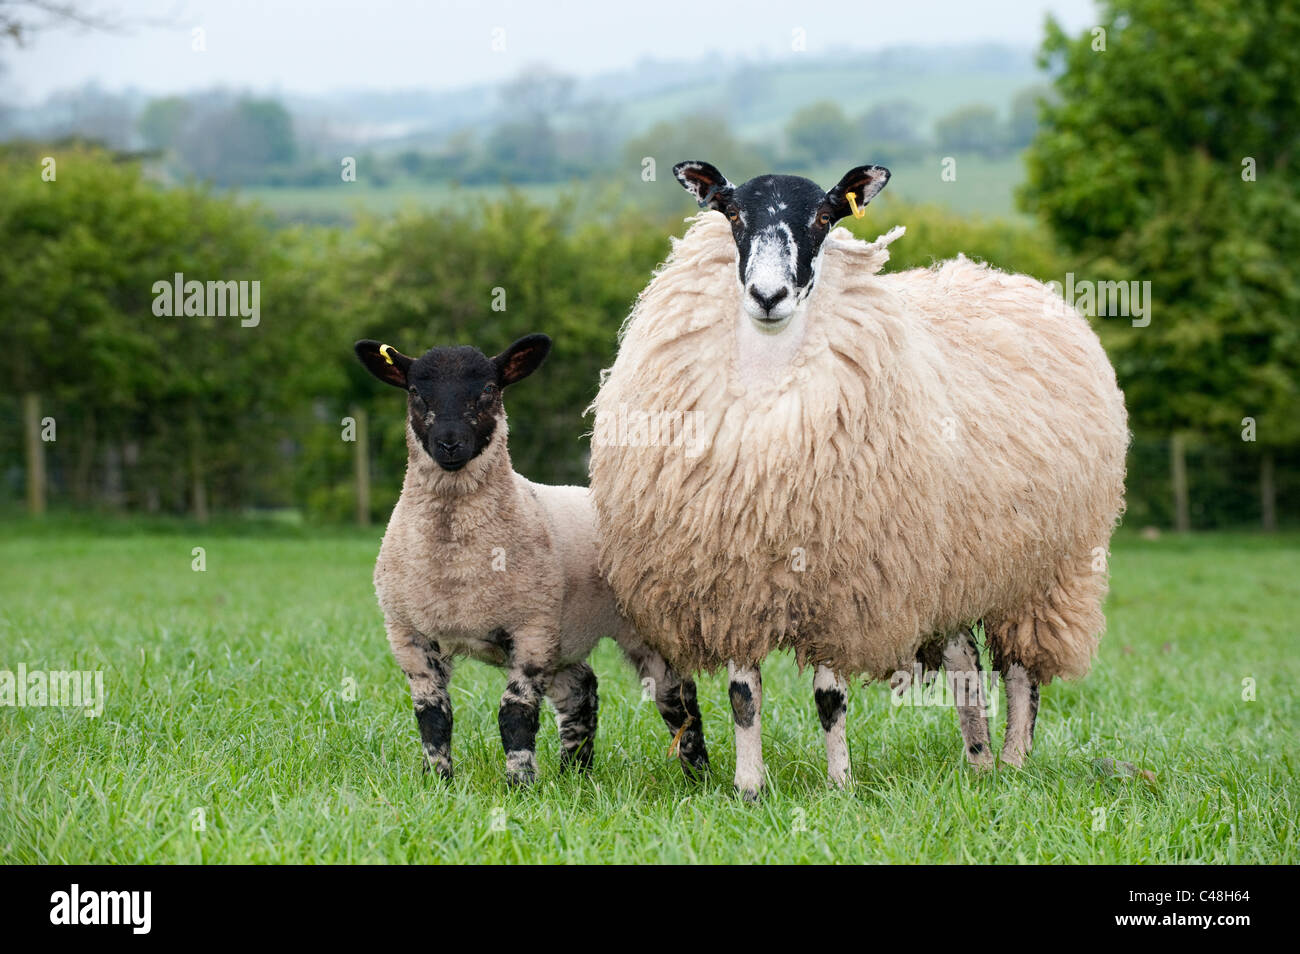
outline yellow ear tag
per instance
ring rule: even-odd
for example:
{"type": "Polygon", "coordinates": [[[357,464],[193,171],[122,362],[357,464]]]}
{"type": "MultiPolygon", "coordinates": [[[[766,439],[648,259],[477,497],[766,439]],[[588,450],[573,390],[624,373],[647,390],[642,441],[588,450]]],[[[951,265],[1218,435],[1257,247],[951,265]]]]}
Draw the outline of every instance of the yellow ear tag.
{"type": "Polygon", "coordinates": [[[392,349],[386,344],[381,344],[379,351],[384,358],[388,365],[394,365],[394,361],[390,353],[392,349]]]}
{"type": "Polygon", "coordinates": [[[865,216],[865,208],[859,208],[856,203],[856,193],[851,191],[845,195],[852,211],[853,217],[860,219],[865,216]]]}

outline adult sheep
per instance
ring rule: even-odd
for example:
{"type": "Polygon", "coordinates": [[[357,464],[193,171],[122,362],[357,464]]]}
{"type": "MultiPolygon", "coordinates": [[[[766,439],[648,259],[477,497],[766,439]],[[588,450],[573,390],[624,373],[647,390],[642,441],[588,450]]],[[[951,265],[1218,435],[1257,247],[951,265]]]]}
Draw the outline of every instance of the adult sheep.
{"type": "MultiPolygon", "coordinates": [[[[1045,284],[959,258],[929,268],[879,275],[899,227],[869,245],[833,225],[884,188],[890,173],[878,165],[855,168],[827,193],[806,178],[765,174],[736,187],[707,162],[685,162],[673,172],[706,211],[700,214],[642,294],[622,329],[619,353],[594,402],[591,485],[602,533],[601,565],[622,605],[650,644],[683,673],[728,666],[736,740],[736,789],[755,798],[763,782],[760,662],[774,649],[791,648],[801,666],[815,666],[814,687],[833,783],[850,779],[845,725],[847,678],[886,679],[926,658],[953,673],[974,674],[980,665],[970,626],[983,619],[993,660],[1006,685],[1007,725],[1001,758],[1018,766],[1031,747],[1040,684],[1087,672],[1105,621],[1100,607],[1108,585],[1103,555],[1122,506],[1128,421],[1113,370],[1088,323],[1045,284]]],[[[976,766],[992,763],[984,699],[957,699],[966,757],[976,766]]]]}

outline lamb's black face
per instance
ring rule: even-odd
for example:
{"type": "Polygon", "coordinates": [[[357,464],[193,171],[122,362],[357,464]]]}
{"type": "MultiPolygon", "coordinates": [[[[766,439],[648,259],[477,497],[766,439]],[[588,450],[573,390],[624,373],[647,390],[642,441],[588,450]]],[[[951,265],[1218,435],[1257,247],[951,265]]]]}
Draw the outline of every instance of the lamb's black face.
{"type": "Polygon", "coordinates": [[[714,167],[706,162],[690,161],[674,166],[674,175],[701,205],[721,212],[728,217],[737,246],[739,278],[743,288],[743,308],[756,325],[765,331],[780,331],[814,287],[823,243],[834,224],[852,211],[847,195],[852,191],[857,207],[865,206],[885,185],[891,173],[880,166],[862,166],[852,170],[828,193],[807,178],[785,175],[763,175],[735,187],[714,167]]]}
{"type": "Polygon", "coordinates": [[[474,346],[435,347],[416,360],[386,345],[369,339],[357,342],[355,349],[361,361],[374,376],[408,392],[408,416],[411,428],[422,448],[444,471],[458,471],[488,448],[504,413],[501,390],[534,372],[549,352],[551,341],[546,335],[536,334],[523,337],[497,356],[489,358],[474,346]]]}
{"type": "Polygon", "coordinates": [[[444,470],[457,471],[484,451],[490,442],[503,411],[499,374],[493,362],[475,347],[462,346],[431,349],[413,363],[408,374],[408,415],[413,431],[425,450],[444,470]]]}

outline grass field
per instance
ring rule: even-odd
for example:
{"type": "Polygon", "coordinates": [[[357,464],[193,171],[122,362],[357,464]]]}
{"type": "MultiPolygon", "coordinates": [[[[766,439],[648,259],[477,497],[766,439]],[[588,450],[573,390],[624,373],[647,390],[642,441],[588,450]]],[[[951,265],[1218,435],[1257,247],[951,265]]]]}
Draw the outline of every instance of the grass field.
{"type": "Polygon", "coordinates": [[[828,791],[810,678],[783,656],[766,665],[764,727],[771,790],[759,805],[742,804],[731,794],[732,744],[724,686],[717,677],[702,680],[701,697],[716,775],[701,787],[690,787],[667,756],[668,735],[610,644],[595,656],[602,698],[596,769],[590,777],[558,776],[555,725],[543,719],[538,786],[522,793],[506,788],[494,714],[504,676],[475,662],[460,665],[454,682],[456,779],[448,785],[420,774],[415,724],[401,674],[388,654],[369,581],[379,534],[267,532],[258,536],[198,529],[96,531],[9,523],[0,536],[0,669],[102,670],[107,705],[98,719],[67,708],[0,708],[0,862],[93,862],[1295,862],[1300,859],[1296,626],[1300,616],[1300,537],[1207,536],[1115,541],[1108,631],[1098,663],[1086,681],[1045,688],[1035,752],[1024,769],[976,775],[962,765],[955,715],[944,708],[894,708],[880,685],[854,691],[850,704],[850,741],[857,784],[851,792],[828,791]],[[1106,758],[1154,772],[1154,781],[1113,775],[1097,767],[1106,758]],[[192,570],[192,547],[205,548],[206,571],[192,570]],[[1242,700],[1245,678],[1255,679],[1255,701],[1242,700]]]}

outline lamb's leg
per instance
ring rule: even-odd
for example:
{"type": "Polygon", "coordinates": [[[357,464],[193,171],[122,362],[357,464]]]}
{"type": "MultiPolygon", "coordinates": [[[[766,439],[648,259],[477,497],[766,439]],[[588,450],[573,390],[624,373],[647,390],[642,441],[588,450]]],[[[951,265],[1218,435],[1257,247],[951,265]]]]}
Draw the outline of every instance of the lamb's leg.
{"type": "Polygon", "coordinates": [[[512,666],[508,672],[506,688],[499,707],[498,722],[502,743],[506,758],[507,778],[514,785],[529,785],[536,779],[536,735],[539,727],[540,703],[543,693],[542,673],[534,673],[512,666]]]}
{"type": "Polygon", "coordinates": [[[590,768],[593,759],[598,707],[597,680],[595,673],[587,663],[579,663],[568,667],[556,674],[546,692],[556,711],[556,718],[561,744],[561,772],[571,768],[586,770],[590,768]]]}
{"type": "Polygon", "coordinates": [[[950,636],[943,649],[943,665],[958,714],[959,725],[967,760],[973,767],[984,768],[991,766],[993,761],[987,713],[987,705],[978,650],[974,637],[969,629],[964,628],[950,636]]]}
{"type": "Polygon", "coordinates": [[[1033,681],[1023,666],[1018,663],[1009,664],[1003,676],[1006,700],[1006,731],[1000,758],[1004,763],[1019,768],[1031,750],[1039,703],[1039,684],[1033,681]]]}
{"type": "Polygon", "coordinates": [[[677,752],[684,774],[689,780],[698,781],[706,775],[710,768],[695,684],[691,679],[681,677],[659,654],[643,644],[636,644],[626,639],[620,639],[624,652],[635,668],[642,685],[650,689],[659,712],[677,746],[677,752]]]}
{"type": "Polygon", "coordinates": [[[452,777],[451,741],[453,722],[452,709],[448,689],[451,672],[450,659],[443,656],[437,643],[427,639],[408,626],[390,618],[385,621],[391,649],[408,680],[423,749],[425,772],[432,770],[447,780],[452,777]]]}
{"type": "Polygon", "coordinates": [[[820,721],[824,730],[828,765],[828,777],[832,784],[843,787],[851,782],[850,762],[846,734],[847,712],[847,682],[828,667],[818,664],[814,679],[814,695],[820,721]]]}
{"type": "Polygon", "coordinates": [[[736,754],[735,788],[745,801],[756,801],[764,784],[764,770],[761,739],[761,710],[762,696],[760,666],[738,666],[733,662],[728,662],[729,694],[735,726],[736,754]]]}

